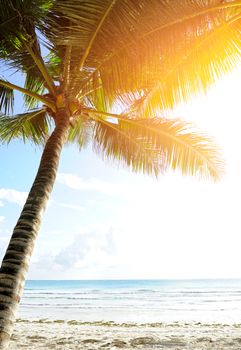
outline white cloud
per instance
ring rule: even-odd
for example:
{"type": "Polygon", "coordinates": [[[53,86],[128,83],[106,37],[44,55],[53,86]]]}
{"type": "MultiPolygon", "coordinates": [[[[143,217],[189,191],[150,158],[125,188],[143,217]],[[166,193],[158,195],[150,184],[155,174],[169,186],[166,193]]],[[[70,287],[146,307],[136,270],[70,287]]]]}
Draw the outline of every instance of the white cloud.
{"type": "Polygon", "coordinates": [[[20,206],[23,206],[26,200],[28,194],[27,192],[19,191],[14,189],[10,189],[0,188],[0,206],[5,201],[12,203],[14,203],[20,206]]]}
{"type": "Polygon", "coordinates": [[[108,260],[108,256],[110,256],[116,251],[113,235],[113,229],[109,229],[105,232],[101,232],[95,231],[84,233],[80,233],[76,235],[72,243],[66,247],[61,250],[56,256],[54,260],[55,263],[63,267],[64,269],[69,268],[87,267],[100,264],[104,261],[108,260]]]}
{"type": "Polygon", "coordinates": [[[68,203],[60,202],[53,200],[50,202],[53,203],[55,205],[65,208],[78,211],[82,212],[84,209],[84,207],[79,205],[70,204],[68,203]]]}
{"type": "Polygon", "coordinates": [[[0,223],[2,223],[5,219],[5,217],[4,216],[0,216],[0,223]]]}
{"type": "Polygon", "coordinates": [[[108,195],[120,195],[124,193],[122,192],[126,193],[126,189],[127,190],[125,186],[120,184],[114,184],[99,180],[95,178],[89,180],[85,180],[79,176],[75,174],[67,173],[59,173],[57,176],[57,181],[62,184],[72,189],[83,191],[95,191],[108,195]]]}
{"type": "MultiPolygon", "coordinates": [[[[117,249],[115,241],[115,230],[110,225],[96,224],[95,225],[76,230],[75,234],[70,241],[66,238],[65,244],[62,239],[62,243],[61,246],[43,251],[41,244],[36,247],[37,249],[34,254],[30,268],[30,277],[38,275],[38,278],[54,278],[67,278],[84,278],[100,278],[104,270],[105,271],[111,269],[116,265],[116,259],[117,249]],[[91,269],[93,273],[89,273],[91,269]],[[103,271],[99,274],[97,273],[103,271]]],[[[61,232],[54,234],[60,236],[61,232]]]]}

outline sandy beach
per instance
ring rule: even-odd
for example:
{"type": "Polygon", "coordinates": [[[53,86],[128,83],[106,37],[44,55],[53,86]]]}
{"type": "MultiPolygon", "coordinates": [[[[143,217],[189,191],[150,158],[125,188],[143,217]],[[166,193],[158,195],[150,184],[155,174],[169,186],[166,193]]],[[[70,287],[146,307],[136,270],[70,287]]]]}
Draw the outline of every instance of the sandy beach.
{"type": "Polygon", "coordinates": [[[160,349],[191,350],[223,350],[227,349],[232,350],[241,350],[241,324],[235,324],[231,325],[219,324],[183,323],[174,322],[169,324],[161,323],[148,323],[144,324],[128,323],[100,322],[83,322],[72,320],[68,321],[60,320],[51,321],[47,319],[34,320],[30,321],[22,319],[18,319],[9,349],[11,350],[24,349],[32,350],[43,349],[77,349],[86,350],[105,349],[109,350],[120,349],[143,349],[147,350],[160,349]]]}
{"type": "Polygon", "coordinates": [[[85,350],[114,350],[118,349],[135,350],[139,349],[148,350],[241,350],[241,281],[220,280],[180,281],[122,280],[124,281],[29,281],[26,286],[14,332],[9,349],[14,350],[22,349],[33,350],[45,349],[68,350],[74,349],[85,350]]]}

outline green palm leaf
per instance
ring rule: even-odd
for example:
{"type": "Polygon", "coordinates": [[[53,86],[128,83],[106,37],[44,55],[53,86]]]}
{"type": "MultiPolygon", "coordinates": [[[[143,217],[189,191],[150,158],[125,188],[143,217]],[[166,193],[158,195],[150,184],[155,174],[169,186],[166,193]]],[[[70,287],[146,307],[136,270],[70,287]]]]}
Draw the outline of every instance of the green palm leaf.
{"type": "Polygon", "coordinates": [[[70,129],[68,137],[68,142],[71,143],[77,143],[80,149],[81,149],[87,146],[90,141],[91,137],[92,137],[93,123],[89,118],[86,118],[82,116],[75,116],[74,120],[70,129]]]}
{"type": "Polygon", "coordinates": [[[157,0],[129,1],[100,1],[92,0],[87,2],[67,1],[60,0],[55,2],[50,15],[46,19],[49,40],[53,43],[55,48],[64,55],[67,47],[71,46],[71,62],[72,86],[80,87],[80,96],[96,89],[96,81],[100,81],[106,97],[106,101],[116,99],[123,100],[123,94],[131,95],[129,99],[134,100],[138,93],[146,94],[158,85],[162,85],[162,98],[158,98],[159,108],[171,107],[179,101],[187,98],[193,93],[205,89],[219,77],[235,66],[240,58],[240,21],[241,1],[224,2],[220,4],[218,0],[193,2],[187,1],[177,1],[169,2],[157,0]],[[203,68],[202,77],[195,73],[195,64],[203,68]],[[188,74],[189,61],[193,66],[188,74]],[[195,59],[201,56],[200,63],[195,59]],[[78,71],[79,63],[83,69],[78,71]],[[63,30],[68,34],[63,37],[63,30]],[[217,51],[221,50],[219,59],[217,51]],[[188,61],[184,58],[191,56],[188,61]]]}
{"type": "Polygon", "coordinates": [[[13,109],[14,99],[14,94],[13,89],[9,88],[10,87],[2,86],[0,84],[0,110],[5,114],[11,113],[13,109]]]}
{"type": "Polygon", "coordinates": [[[217,180],[222,172],[223,165],[218,156],[218,152],[216,147],[210,138],[203,134],[197,133],[191,125],[180,120],[160,120],[159,118],[135,120],[124,117],[120,118],[118,124],[99,120],[96,126],[94,138],[94,145],[95,149],[109,158],[116,159],[130,166],[134,170],[157,174],[169,168],[174,170],[179,169],[184,174],[192,175],[197,174],[201,177],[212,177],[217,180]]]}
{"type": "Polygon", "coordinates": [[[51,4],[51,1],[37,0],[32,1],[28,0],[20,1],[12,1],[2,0],[0,8],[0,60],[3,60],[5,64],[18,69],[29,74],[33,77],[46,82],[53,93],[53,83],[44,63],[43,59],[41,55],[40,44],[36,31],[44,15],[51,4]]]}
{"type": "Polygon", "coordinates": [[[50,130],[51,124],[50,120],[44,109],[36,110],[21,114],[12,117],[4,116],[0,116],[0,140],[4,142],[10,142],[14,138],[21,138],[25,142],[27,139],[31,141],[35,144],[44,144],[48,136],[50,130]]]}
{"type": "Polygon", "coordinates": [[[149,174],[154,174],[157,176],[159,172],[164,170],[165,162],[161,155],[161,152],[155,150],[151,151],[146,148],[146,143],[134,137],[129,132],[125,131],[118,125],[103,120],[96,122],[95,126],[93,142],[94,150],[105,159],[117,161],[122,165],[126,165],[136,172],[141,172],[149,174]],[[162,160],[158,162],[158,158],[162,160]]]}
{"type": "MultiPolygon", "coordinates": [[[[39,95],[43,95],[44,91],[46,90],[44,85],[44,81],[38,77],[35,77],[31,74],[26,74],[26,76],[24,88],[34,93],[39,95]]],[[[24,94],[24,100],[26,108],[29,109],[34,109],[38,107],[39,101],[32,96],[24,94]]]]}
{"type": "Polygon", "coordinates": [[[208,34],[198,39],[193,45],[186,48],[186,53],[176,61],[174,65],[167,69],[163,75],[161,80],[156,82],[152,87],[146,90],[140,100],[137,111],[144,116],[155,115],[157,112],[174,106],[180,102],[188,100],[191,95],[197,94],[201,91],[206,92],[211,84],[218,80],[225,74],[231,71],[241,63],[241,16],[239,15],[222,24],[217,28],[208,34]]]}

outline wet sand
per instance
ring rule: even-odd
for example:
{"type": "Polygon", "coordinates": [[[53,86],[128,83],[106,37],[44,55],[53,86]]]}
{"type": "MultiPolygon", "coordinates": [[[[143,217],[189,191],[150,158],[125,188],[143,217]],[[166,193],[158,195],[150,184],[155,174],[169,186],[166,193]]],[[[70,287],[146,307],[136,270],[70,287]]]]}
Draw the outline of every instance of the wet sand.
{"type": "Polygon", "coordinates": [[[241,324],[235,324],[231,325],[219,324],[183,323],[173,323],[169,324],[161,323],[152,323],[140,324],[132,323],[96,322],[83,322],[72,320],[68,321],[60,320],[51,321],[46,319],[28,321],[28,320],[19,319],[16,324],[14,333],[9,348],[10,350],[25,349],[31,350],[44,349],[51,349],[66,350],[70,349],[89,350],[104,349],[108,350],[123,349],[140,349],[151,350],[156,349],[185,350],[241,350],[241,324]]]}

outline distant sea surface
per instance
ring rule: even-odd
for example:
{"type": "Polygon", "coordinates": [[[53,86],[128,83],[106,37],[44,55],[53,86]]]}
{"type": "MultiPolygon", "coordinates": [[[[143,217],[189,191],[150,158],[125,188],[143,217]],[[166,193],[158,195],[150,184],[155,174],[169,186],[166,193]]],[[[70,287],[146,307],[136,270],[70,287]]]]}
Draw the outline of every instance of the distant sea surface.
{"type": "Polygon", "coordinates": [[[119,323],[128,322],[138,323],[187,322],[222,323],[228,324],[241,323],[241,280],[123,280],[57,281],[49,280],[43,281],[34,280],[27,281],[19,312],[19,318],[30,319],[71,320],[77,320],[85,322],[111,321],[119,323]]]}

